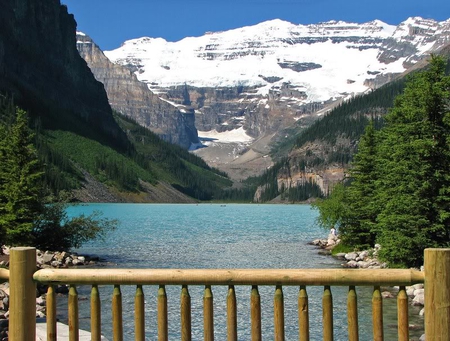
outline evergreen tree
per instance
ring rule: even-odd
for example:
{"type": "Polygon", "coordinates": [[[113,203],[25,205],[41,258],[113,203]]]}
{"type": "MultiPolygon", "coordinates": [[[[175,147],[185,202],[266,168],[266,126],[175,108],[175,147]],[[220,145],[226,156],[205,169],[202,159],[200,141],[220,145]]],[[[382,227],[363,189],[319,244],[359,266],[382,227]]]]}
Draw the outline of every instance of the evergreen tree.
{"type": "Polygon", "coordinates": [[[43,208],[42,197],[42,189],[41,182],[43,173],[40,166],[35,148],[33,144],[34,135],[29,128],[27,114],[22,110],[17,108],[15,120],[12,125],[2,124],[0,128],[1,132],[0,139],[0,156],[1,160],[0,173],[0,230],[3,241],[10,245],[31,245],[31,232],[33,228],[33,222],[36,217],[36,213],[41,212],[43,208]]]}
{"type": "Polygon", "coordinates": [[[375,184],[378,177],[377,172],[376,133],[373,121],[367,127],[364,134],[358,144],[358,152],[355,156],[354,165],[350,171],[351,185],[347,189],[348,210],[349,216],[341,228],[340,232],[344,243],[360,248],[365,248],[374,245],[376,236],[375,229],[376,217],[378,213],[379,207],[375,199],[375,184]]]}
{"type": "Polygon", "coordinates": [[[446,63],[441,57],[433,56],[428,69],[413,76],[408,82],[403,94],[397,97],[393,108],[385,118],[386,124],[380,131],[375,131],[370,125],[360,141],[358,153],[355,157],[348,187],[338,186],[329,199],[315,204],[319,211],[319,223],[328,228],[330,224],[337,221],[340,225],[344,243],[352,247],[363,247],[378,242],[382,247],[378,257],[389,262],[391,266],[419,266],[423,260],[423,250],[428,247],[448,247],[450,243],[450,153],[450,77],[445,75],[446,63]]]}
{"type": "Polygon", "coordinates": [[[24,245],[55,250],[67,250],[73,247],[78,247],[85,242],[92,239],[104,237],[106,233],[116,227],[118,221],[101,218],[101,214],[97,211],[88,216],[68,217],[66,212],[64,203],[50,203],[45,194],[43,165],[39,162],[36,149],[33,143],[35,136],[28,124],[28,118],[26,112],[13,106],[11,101],[0,97],[0,245],[24,245]]]}
{"type": "Polygon", "coordinates": [[[416,74],[408,84],[403,95],[398,97],[392,110],[386,118],[386,127],[382,131],[379,153],[380,176],[378,181],[379,203],[382,208],[378,218],[380,233],[377,239],[382,245],[381,257],[400,265],[419,265],[422,261],[423,248],[428,247],[439,247],[448,246],[450,241],[450,173],[450,139],[450,77],[445,75],[446,62],[441,57],[432,57],[430,66],[427,71],[416,74]]]}

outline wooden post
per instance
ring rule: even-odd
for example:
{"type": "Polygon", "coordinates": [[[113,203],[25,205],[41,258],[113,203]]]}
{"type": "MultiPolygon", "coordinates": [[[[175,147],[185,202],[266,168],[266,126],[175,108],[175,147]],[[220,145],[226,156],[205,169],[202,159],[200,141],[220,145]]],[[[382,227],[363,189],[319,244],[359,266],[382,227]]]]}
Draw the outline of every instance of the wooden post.
{"type": "Polygon", "coordinates": [[[262,341],[261,314],[261,306],[260,297],[257,285],[253,285],[251,292],[251,304],[250,302],[251,308],[251,341],[262,341]]]}
{"type": "Polygon", "coordinates": [[[284,313],[284,297],[281,285],[277,285],[274,296],[274,340],[279,341],[285,341],[285,336],[284,313]]]}
{"type": "Polygon", "coordinates": [[[183,285],[182,288],[180,302],[181,308],[180,306],[181,312],[181,341],[191,341],[192,337],[191,329],[191,299],[187,285],[183,285]]]}
{"type": "Polygon", "coordinates": [[[114,285],[112,300],[112,314],[113,336],[113,341],[123,341],[123,329],[122,306],[122,297],[120,285],[114,285]]]}
{"type": "Polygon", "coordinates": [[[309,335],[309,314],[308,301],[308,297],[306,289],[306,286],[300,286],[298,297],[298,305],[299,327],[299,341],[309,341],[310,336],[309,335]]]}
{"type": "Polygon", "coordinates": [[[373,333],[373,341],[384,341],[383,320],[383,309],[381,291],[379,286],[375,286],[372,297],[372,311],[373,333]]]}
{"type": "Polygon", "coordinates": [[[213,341],[214,339],[214,334],[213,311],[213,296],[210,284],[205,286],[203,301],[204,317],[204,340],[207,341],[213,341]]]}
{"type": "Polygon", "coordinates": [[[33,279],[33,274],[36,270],[36,249],[31,247],[19,247],[10,249],[10,306],[9,329],[9,341],[35,341],[36,337],[36,285],[33,279]]]}
{"type": "Polygon", "coordinates": [[[157,299],[158,303],[158,341],[168,341],[168,307],[166,291],[164,285],[160,285],[158,291],[158,295],[157,299]]]}
{"type": "Polygon", "coordinates": [[[398,341],[409,341],[409,328],[408,305],[408,298],[405,286],[400,286],[399,292],[397,298],[397,303],[398,325],[398,341]]]}
{"type": "Polygon", "coordinates": [[[69,336],[69,341],[79,341],[79,314],[78,297],[78,293],[75,285],[71,284],[69,288],[68,305],[68,314],[69,336]]]}
{"type": "Polygon", "coordinates": [[[101,341],[101,304],[99,292],[97,285],[93,285],[91,289],[91,304],[90,308],[91,314],[91,341],[101,341]]]}
{"type": "Polygon", "coordinates": [[[347,307],[348,329],[348,337],[349,341],[359,341],[359,334],[357,304],[357,296],[355,286],[350,286],[349,288],[347,300],[347,307]]]}
{"type": "Polygon", "coordinates": [[[142,285],[137,285],[136,289],[135,298],[135,341],[145,341],[145,298],[142,285]]]}
{"type": "Polygon", "coordinates": [[[330,286],[325,286],[323,295],[322,299],[323,313],[323,341],[333,341],[333,310],[332,295],[330,286]]]}
{"type": "Polygon", "coordinates": [[[450,248],[444,249],[425,249],[424,254],[425,282],[425,336],[426,340],[441,341],[446,341],[450,340],[450,248]]]}
{"type": "Polygon", "coordinates": [[[57,325],[56,310],[56,294],[53,285],[49,285],[47,290],[46,301],[46,316],[47,324],[46,322],[47,332],[47,341],[57,341],[57,328],[56,323],[57,325]]]}
{"type": "Polygon", "coordinates": [[[237,332],[237,307],[235,289],[234,285],[229,285],[227,299],[227,341],[238,341],[237,332]]]}

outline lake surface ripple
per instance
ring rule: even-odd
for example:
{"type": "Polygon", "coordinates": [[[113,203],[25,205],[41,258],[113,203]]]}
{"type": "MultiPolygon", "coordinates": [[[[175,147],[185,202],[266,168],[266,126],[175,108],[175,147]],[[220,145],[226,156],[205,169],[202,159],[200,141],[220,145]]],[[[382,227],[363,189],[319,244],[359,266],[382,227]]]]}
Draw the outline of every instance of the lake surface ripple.
{"type": "MultiPolygon", "coordinates": [[[[91,242],[76,251],[82,254],[96,255],[107,261],[101,267],[122,268],[335,268],[341,266],[341,262],[332,257],[319,255],[317,249],[307,243],[315,239],[327,237],[327,232],[315,225],[317,214],[309,205],[197,204],[90,204],[73,206],[68,209],[69,215],[89,214],[97,210],[102,211],[105,218],[120,219],[120,226],[103,241],[91,242]]],[[[347,340],[346,300],[348,288],[333,287],[334,340],[339,341],[347,340]]],[[[298,340],[297,287],[283,287],[285,307],[285,326],[286,340],[298,340]]],[[[250,340],[250,287],[236,286],[238,317],[238,340],[250,340]]],[[[361,341],[372,339],[371,312],[371,288],[357,288],[360,337],[361,341]]],[[[323,287],[308,287],[311,341],[322,340],[321,320],[322,316],[321,306],[323,287]]],[[[215,335],[215,340],[226,340],[226,287],[213,286],[215,335]]],[[[192,309],[192,340],[203,340],[203,286],[189,286],[192,309]]],[[[180,340],[180,287],[167,286],[169,321],[169,339],[180,340]]],[[[157,340],[157,286],[144,286],[146,306],[146,340],[157,340]]],[[[276,288],[260,286],[259,290],[261,298],[263,339],[273,339],[273,295],[276,288]]],[[[124,340],[134,340],[134,287],[122,286],[124,329],[124,340]]],[[[111,304],[112,286],[100,288],[102,303],[102,333],[112,341],[111,304]]],[[[396,319],[395,300],[384,300],[385,324],[385,336],[387,340],[396,339],[396,319]]],[[[90,330],[89,303],[90,287],[80,287],[80,324],[83,329],[90,330]]],[[[65,303],[60,298],[58,314],[62,321],[66,318],[65,303]]],[[[418,317],[418,312],[414,311],[410,314],[422,324],[424,319],[418,317]]]]}

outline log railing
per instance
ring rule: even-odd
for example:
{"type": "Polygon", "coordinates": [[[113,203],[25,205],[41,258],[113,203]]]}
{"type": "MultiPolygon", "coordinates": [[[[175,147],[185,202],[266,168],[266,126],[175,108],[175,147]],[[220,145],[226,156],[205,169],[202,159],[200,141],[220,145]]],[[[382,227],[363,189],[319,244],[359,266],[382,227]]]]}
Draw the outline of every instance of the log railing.
{"type": "Polygon", "coordinates": [[[145,340],[144,305],[143,285],[159,285],[157,301],[158,309],[158,341],[168,340],[168,321],[166,285],[181,285],[181,340],[191,340],[191,300],[188,287],[192,285],[204,285],[203,306],[204,340],[214,340],[213,303],[211,286],[227,286],[227,329],[228,341],[237,340],[237,308],[235,286],[249,286],[250,291],[251,340],[262,340],[261,307],[258,286],[273,286],[275,290],[274,301],[274,340],[285,340],[283,286],[299,286],[298,302],[299,341],[309,341],[309,315],[307,286],[323,286],[322,307],[323,340],[333,341],[333,307],[331,286],[345,286],[349,288],[347,298],[348,340],[359,340],[358,329],[356,286],[373,286],[372,306],[373,340],[383,340],[383,323],[381,286],[400,286],[397,298],[398,316],[398,340],[409,341],[408,320],[408,300],[405,287],[418,283],[425,283],[425,334],[427,340],[440,341],[450,341],[450,249],[425,249],[425,271],[397,269],[358,270],[354,269],[45,269],[36,271],[36,254],[34,248],[12,248],[10,256],[10,273],[0,272],[0,278],[10,277],[10,302],[9,341],[35,340],[35,294],[36,282],[48,284],[47,303],[47,340],[57,340],[56,329],[56,303],[54,285],[69,284],[69,319],[70,341],[78,340],[78,296],[76,285],[91,285],[91,340],[100,340],[101,334],[99,285],[113,285],[112,307],[113,341],[123,340],[122,302],[121,285],[135,285],[135,340],[145,340]]]}

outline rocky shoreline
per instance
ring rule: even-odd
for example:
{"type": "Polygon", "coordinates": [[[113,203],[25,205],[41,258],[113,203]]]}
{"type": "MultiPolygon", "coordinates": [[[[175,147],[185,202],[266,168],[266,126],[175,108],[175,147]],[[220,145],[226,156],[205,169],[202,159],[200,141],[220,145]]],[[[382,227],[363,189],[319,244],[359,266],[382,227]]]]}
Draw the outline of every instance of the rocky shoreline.
{"type": "MultiPolygon", "coordinates": [[[[376,258],[381,247],[379,244],[376,244],[374,248],[369,250],[357,251],[346,253],[338,253],[332,256],[338,259],[343,260],[342,266],[346,268],[364,268],[373,269],[388,268],[387,263],[381,262],[376,258]]],[[[339,236],[330,234],[327,239],[316,239],[309,244],[317,246],[320,250],[319,253],[326,255],[332,255],[332,251],[334,247],[340,243],[339,236]]]]}
{"type": "MultiPolygon", "coordinates": [[[[377,269],[388,268],[388,264],[384,262],[380,262],[377,258],[378,253],[381,248],[381,245],[377,244],[372,249],[360,251],[355,251],[347,253],[339,253],[332,255],[333,248],[341,242],[338,235],[329,234],[328,239],[317,239],[309,243],[319,248],[319,253],[325,255],[329,255],[345,262],[340,265],[345,268],[377,269]]],[[[419,314],[420,316],[424,316],[424,284],[414,284],[416,285],[406,287],[406,292],[412,306],[418,306],[422,307],[419,314]]],[[[386,290],[381,293],[382,297],[386,299],[395,298],[396,294],[399,290],[399,287],[393,287],[388,290],[386,290]]],[[[422,335],[419,341],[424,341],[426,336],[422,335]]],[[[410,325],[410,330],[417,327],[413,325],[410,325]]],[[[421,267],[420,271],[423,271],[423,267],[421,267]]]]}
{"type": "MultiPolygon", "coordinates": [[[[94,257],[67,252],[57,252],[36,250],[36,264],[38,269],[49,268],[64,268],[84,266],[92,266],[97,264],[101,261],[98,257],[94,257]]],[[[0,341],[4,341],[8,340],[8,328],[9,306],[9,293],[10,291],[9,282],[0,283],[0,341]]],[[[36,289],[36,317],[41,318],[45,317],[46,302],[47,286],[43,285],[38,285],[36,289]]],[[[3,253],[0,262],[0,267],[9,268],[9,250],[6,246],[2,248],[3,253]]],[[[68,294],[69,289],[67,285],[60,285],[55,288],[56,294],[68,294]]]]}

